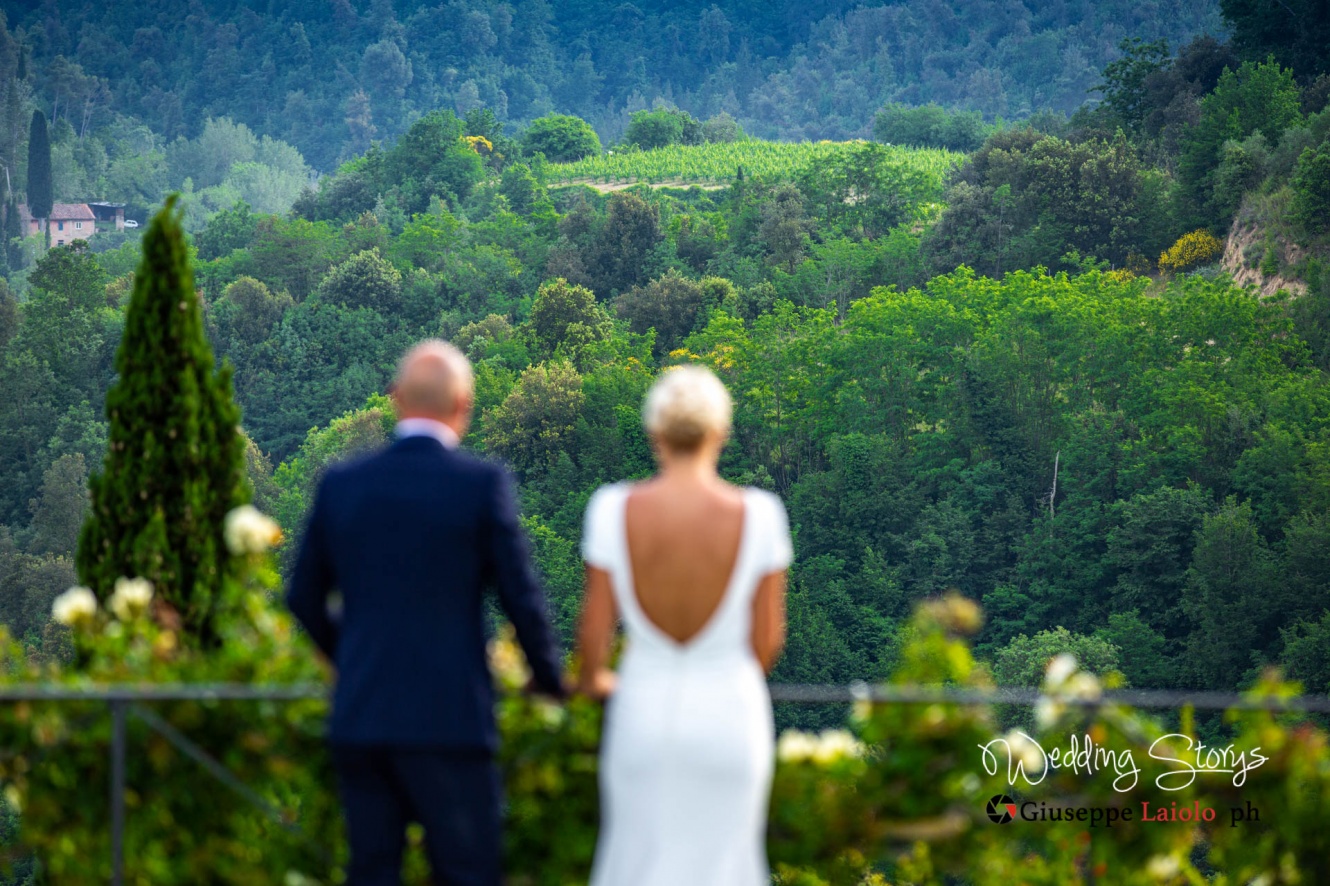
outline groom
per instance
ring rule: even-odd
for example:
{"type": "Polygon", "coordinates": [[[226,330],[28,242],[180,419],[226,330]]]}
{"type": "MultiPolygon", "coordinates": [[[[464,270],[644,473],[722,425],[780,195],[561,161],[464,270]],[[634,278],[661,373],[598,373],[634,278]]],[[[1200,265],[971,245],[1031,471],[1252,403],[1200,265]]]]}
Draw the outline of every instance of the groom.
{"type": "Polygon", "coordinates": [[[493,756],[497,743],[484,632],[483,590],[493,585],[530,663],[536,689],[561,698],[566,693],[543,595],[534,577],[509,478],[502,469],[458,450],[473,404],[471,368],[459,350],[443,341],[426,341],[403,357],[392,392],[399,418],[396,443],[369,457],[331,468],[320,483],[288,594],[289,607],[337,670],[328,737],[345,814],[350,851],[349,886],[398,884],[408,822],[422,823],[435,884],[495,886],[500,882],[500,782],[493,756]],[[329,610],[332,592],[341,592],[340,615],[329,610]]]}

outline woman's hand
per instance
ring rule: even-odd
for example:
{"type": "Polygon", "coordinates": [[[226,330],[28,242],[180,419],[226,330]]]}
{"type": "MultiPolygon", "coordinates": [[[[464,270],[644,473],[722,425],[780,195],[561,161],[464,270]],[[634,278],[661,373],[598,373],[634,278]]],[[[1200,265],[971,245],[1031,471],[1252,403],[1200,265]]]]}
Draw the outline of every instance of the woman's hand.
{"type": "Polygon", "coordinates": [[[603,701],[613,694],[617,685],[617,673],[607,668],[602,668],[589,672],[584,672],[579,688],[581,693],[594,700],[603,701]]]}

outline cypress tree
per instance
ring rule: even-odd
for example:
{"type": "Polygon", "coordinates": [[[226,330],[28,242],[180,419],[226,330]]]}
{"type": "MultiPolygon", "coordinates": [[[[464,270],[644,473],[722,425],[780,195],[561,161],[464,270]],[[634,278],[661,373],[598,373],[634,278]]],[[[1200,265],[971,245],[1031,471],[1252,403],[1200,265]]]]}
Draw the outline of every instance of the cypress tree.
{"type": "Polygon", "coordinates": [[[216,369],[213,353],[204,331],[201,300],[195,288],[176,196],[172,195],[153,219],[142,240],[142,255],[126,315],[124,334],[116,356],[117,381],[105,398],[110,437],[102,471],[90,479],[92,507],[78,543],[77,566],[81,582],[105,600],[119,576],[150,578],[159,598],[178,609],[188,630],[205,639],[213,638],[213,619],[232,568],[221,530],[229,510],[250,500],[245,471],[245,442],[239,428],[240,412],[234,401],[230,365],[216,369]]]}
{"type": "Polygon", "coordinates": [[[49,218],[53,205],[53,189],[50,145],[46,119],[42,110],[38,109],[33,112],[30,128],[28,151],[28,173],[27,196],[29,210],[34,218],[48,220],[46,227],[49,228],[49,218]]]}

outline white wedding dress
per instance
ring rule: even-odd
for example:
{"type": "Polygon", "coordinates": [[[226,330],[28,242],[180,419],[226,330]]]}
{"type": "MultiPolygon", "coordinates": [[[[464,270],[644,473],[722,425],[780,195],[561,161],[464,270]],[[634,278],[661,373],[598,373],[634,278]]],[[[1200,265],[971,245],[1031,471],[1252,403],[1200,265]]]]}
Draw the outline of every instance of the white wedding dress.
{"type": "Polygon", "coordinates": [[[743,489],[744,515],[737,557],[724,594],[703,628],[682,644],[648,621],[634,593],[626,536],[625,505],[631,488],[625,483],[599,489],[588,505],[582,551],[586,562],[609,572],[616,604],[626,630],[627,644],[619,666],[617,687],[607,704],[600,764],[601,827],[590,884],[596,886],[766,886],[770,879],[765,847],[765,833],[774,756],[774,729],[769,690],[751,644],[752,599],[762,577],[788,567],[792,554],[786,512],[777,496],[752,488],[743,489]]]}

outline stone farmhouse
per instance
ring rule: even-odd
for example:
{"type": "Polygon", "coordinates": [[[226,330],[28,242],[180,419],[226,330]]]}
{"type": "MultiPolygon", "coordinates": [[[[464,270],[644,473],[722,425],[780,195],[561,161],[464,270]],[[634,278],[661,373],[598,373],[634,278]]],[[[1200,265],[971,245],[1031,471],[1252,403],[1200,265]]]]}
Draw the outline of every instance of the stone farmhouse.
{"type": "MultiPolygon", "coordinates": [[[[91,240],[96,233],[98,220],[106,224],[114,224],[115,230],[123,230],[124,223],[123,204],[100,203],[96,204],[79,203],[75,204],[55,203],[52,208],[49,224],[51,244],[55,246],[63,246],[77,239],[91,240]]],[[[33,217],[26,204],[20,204],[19,209],[20,220],[24,236],[41,233],[41,220],[33,217]]]]}

